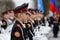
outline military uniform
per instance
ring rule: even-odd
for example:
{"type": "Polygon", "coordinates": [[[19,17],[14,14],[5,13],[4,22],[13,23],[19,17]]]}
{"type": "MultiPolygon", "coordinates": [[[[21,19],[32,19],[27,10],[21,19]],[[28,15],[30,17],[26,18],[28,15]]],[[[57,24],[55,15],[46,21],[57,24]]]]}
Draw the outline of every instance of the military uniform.
{"type": "Polygon", "coordinates": [[[23,27],[22,27],[25,40],[28,38],[27,34],[26,23],[22,22],[21,23],[23,27]]]}
{"type": "Polygon", "coordinates": [[[42,22],[42,26],[45,26],[45,21],[44,16],[41,20],[42,22]]]}
{"type": "Polygon", "coordinates": [[[33,36],[34,34],[32,26],[33,25],[29,22],[26,23],[27,34],[29,38],[29,40],[33,40],[33,36]]]}
{"type": "Polygon", "coordinates": [[[50,28],[53,21],[53,17],[50,17],[48,20],[48,21],[50,28]]]}
{"type": "Polygon", "coordinates": [[[1,34],[1,29],[2,21],[0,21],[0,32],[1,34]]]}
{"type": "Polygon", "coordinates": [[[7,23],[3,18],[1,27],[4,29],[8,28],[7,27],[7,23]]]}
{"type": "Polygon", "coordinates": [[[35,21],[31,21],[33,28],[34,30],[36,26],[35,24],[35,21]]]}
{"type": "Polygon", "coordinates": [[[4,33],[7,27],[7,23],[3,18],[1,26],[1,33],[4,33]]]}
{"type": "Polygon", "coordinates": [[[17,21],[16,21],[12,29],[11,38],[11,40],[25,40],[24,37],[23,31],[21,23],[20,23],[17,21]]]}
{"type": "Polygon", "coordinates": [[[35,26],[38,26],[38,20],[34,20],[35,24],[35,26]]]}
{"type": "MultiPolygon", "coordinates": [[[[13,26],[12,33],[11,33],[11,40],[26,40],[26,36],[27,34],[26,34],[26,29],[24,23],[21,20],[20,23],[18,21],[15,22],[14,26],[13,26]],[[17,37],[14,35],[14,32],[18,31],[21,36],[20,37],[17,37]],[[20,25],[20,27],[15,26],[18,24],[20,25]]],[[[24,4],[22,4],[22,5],[15,8],[13,11],[15,12],[15,14],[18,20],[21,19],[22,20],[21,18],[18,17],[20,16],[20,13],[23,13],[24,10],[24,12],[27,11],[28,3],[24,3],[24,4]],[[18,14],[17,16],[16,14],[18,14]],[[19,16],[18,15],[19,15],[19,16]]],[[[22,18],[23,18],[23,17],[22,18]]]]}
{"type": "Polygon", "coordinates": [[[36,28],[37,24],[37,22],[35,20],[33,24],[32,22],[34,28],[36,28]]]}

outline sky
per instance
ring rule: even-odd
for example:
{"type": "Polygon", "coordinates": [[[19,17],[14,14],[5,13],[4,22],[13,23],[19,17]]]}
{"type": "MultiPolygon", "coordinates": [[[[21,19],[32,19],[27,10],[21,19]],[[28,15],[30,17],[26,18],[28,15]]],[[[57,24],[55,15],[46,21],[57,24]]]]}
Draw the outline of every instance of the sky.
{"type": "Polygon", "coordinates": [[[23,0],[25,1],[21,0],[13,0],[13,1],[15,5],[15,7],[22,5],[24,3],[29,3],[28,9],[29,8],[34,8],[32,9],[36,8],[35,4],[36,6],[36,1],[32,0],[23,0]]]}

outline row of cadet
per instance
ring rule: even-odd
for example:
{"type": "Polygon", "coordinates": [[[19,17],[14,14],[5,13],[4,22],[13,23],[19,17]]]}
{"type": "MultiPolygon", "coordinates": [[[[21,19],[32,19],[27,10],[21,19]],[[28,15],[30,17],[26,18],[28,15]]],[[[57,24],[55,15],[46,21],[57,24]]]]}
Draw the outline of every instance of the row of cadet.
{"type": "Polygon", "coordinates": [[[45,40],[43,39],[48,40],[48,38],[46,36],[52,29],[51,27],[53,23],[53,30],[54,37],[58,37],[57,36],[59,29],[59,24],[60,20],[59,22],[59,16],[53,17],[49,17],[48,15],[44,16],[42,12],[36,9],[37,10],[33,9],[28,9],[30,10],[27,9],[28,5],[29,4],[24,3],[24,4],[15,8],[16,9],[6,11],[2,13],[2,18],[0,20],[0,40],[45,40]]]}

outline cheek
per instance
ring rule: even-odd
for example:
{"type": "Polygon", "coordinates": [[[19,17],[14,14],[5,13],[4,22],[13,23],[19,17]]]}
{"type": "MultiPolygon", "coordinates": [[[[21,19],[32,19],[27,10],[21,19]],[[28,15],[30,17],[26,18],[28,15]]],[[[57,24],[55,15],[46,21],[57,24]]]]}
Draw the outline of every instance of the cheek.
{"type": "Polygon", "coordinates": [[[5,21],[3,24],[6,25],[5,21]]]}
{"type": "Polygon", "coordinates": [[[7,18],[5,14],[4,17],[5,18],[7,18]]]}
{"type": "Polygon", "coordinates": [[[5,17],[10,18],[10,16],[8,15],[5,17]]]}
{"type": "Polygon", "coordinates": [[[12,12],[11,16],[13,17],[14,15],[12,12]]]}
{"type": "Polygon", "coordinates": [[[8,18],[11,16],[7,15],[8,18]]]}
{"type": "Polygon", "coordinates": [[[9,15],[4,15],[4,18],[9,18],[9,15]]]}

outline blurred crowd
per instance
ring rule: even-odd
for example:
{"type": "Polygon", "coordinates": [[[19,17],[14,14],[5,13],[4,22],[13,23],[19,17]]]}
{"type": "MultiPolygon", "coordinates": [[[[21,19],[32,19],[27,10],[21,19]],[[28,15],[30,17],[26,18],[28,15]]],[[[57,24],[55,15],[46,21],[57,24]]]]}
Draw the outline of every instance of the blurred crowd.
{"type": "MultiPolygon", "coordinates": [[[[45,35],[45,36],[43,36],[43,40],[44,40],[44,37],[46,36],[47,33],[49,33],[49,31],[53,30],[53,35],[55,38],[58,37],[58,32],[59,32],[60,18],[59,15],[56,16],[55,14],[54,16],[44,15],[44,13],[42,13],[43,12],[36,9],[28,9],[27,7],[28,7],[28,4],[23,4],[24,5],[19,6],[12,10],[9,10],[2,13],[2,18],[0,19],[0,37],[1,37],[1,40],[40,40],[41,37],[40,37],[41,35],[45,35]],[[38,39],[35,36],[39,37],[39,39],[38,39]],[[39,35],[37,36],[38,33],[39,32],[39,35]],[[47,28],[44,30],[44,28],[47,28]],[[37,30],[39,31],[37,32],[37,30]],[[44,31],[42,31],[43,29],[44,31]],[[47,30],[46,32],[45,30],[47,30]],[[36,32],[37,32],[37,35],[36,32]],[[42,28],[43,27],[43,28],[42,28]],[[53,29],[52,28],[53,28],[53,29]],[[39,36],[40,35],[40,36],[39,36]]],[[[47,39],[46,40],[47,40],[47,39]]]]}

